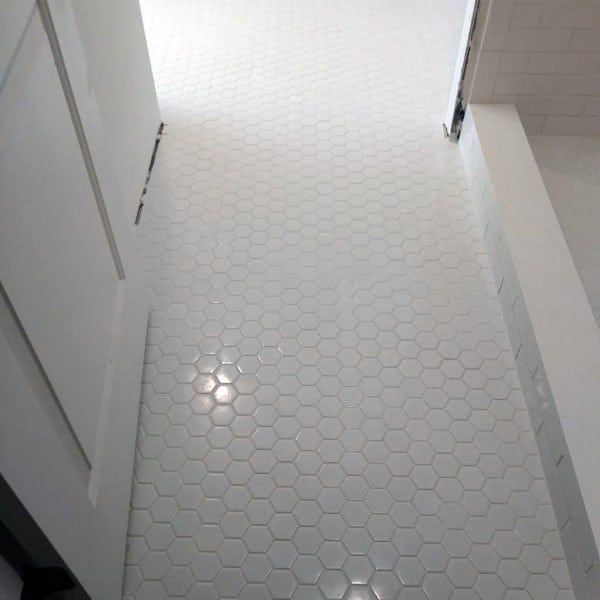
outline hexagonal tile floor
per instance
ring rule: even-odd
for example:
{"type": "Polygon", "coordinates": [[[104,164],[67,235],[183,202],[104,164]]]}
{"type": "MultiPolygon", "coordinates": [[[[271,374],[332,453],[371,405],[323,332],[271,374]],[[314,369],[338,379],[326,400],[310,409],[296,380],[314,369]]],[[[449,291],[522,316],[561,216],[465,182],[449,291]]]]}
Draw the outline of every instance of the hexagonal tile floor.
{"type": "Polygon", "coordinates": [[[565,600],[573,598],[553,512],[456,147],[443,140],[440,126],[462,19],[461,2],[429,0],[143,0],[165,131],[140,227],[153,303],[148,338],[123,597],[128,598],[370,600],[565,600]]]}

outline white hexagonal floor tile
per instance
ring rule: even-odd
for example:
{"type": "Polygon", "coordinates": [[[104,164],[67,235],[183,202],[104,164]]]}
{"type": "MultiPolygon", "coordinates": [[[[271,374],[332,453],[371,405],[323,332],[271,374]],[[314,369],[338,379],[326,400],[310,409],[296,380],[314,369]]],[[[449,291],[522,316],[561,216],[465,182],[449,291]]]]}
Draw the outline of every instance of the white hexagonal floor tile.
{"type": "Polygon", "coordinates": [[[445,0],[359,1],[141,0],[165,130],[146,197],[138,244],[146,259],[144,277],[152,296],[124,588],[127,600],[174,597],[208,600],[224,599],[451,600],[573,597],[546,486],[526,419],[512,359],[457,148],[443,140],[440,127],[463,16],[458,3],[445,0]]]}

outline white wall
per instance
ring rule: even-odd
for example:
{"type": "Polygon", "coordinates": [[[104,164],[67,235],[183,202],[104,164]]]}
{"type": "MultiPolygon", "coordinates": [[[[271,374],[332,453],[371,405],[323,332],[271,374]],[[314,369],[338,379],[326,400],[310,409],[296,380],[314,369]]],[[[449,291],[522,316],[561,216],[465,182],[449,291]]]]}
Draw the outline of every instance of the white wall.
{"type": "Polygon", "coordinates": [[[594,0],[483,0],[480,28],[481,44],[471,101],[475,103],[515,104],[528,134],[573,135],[600,135],[600,1],[594,0]]]}

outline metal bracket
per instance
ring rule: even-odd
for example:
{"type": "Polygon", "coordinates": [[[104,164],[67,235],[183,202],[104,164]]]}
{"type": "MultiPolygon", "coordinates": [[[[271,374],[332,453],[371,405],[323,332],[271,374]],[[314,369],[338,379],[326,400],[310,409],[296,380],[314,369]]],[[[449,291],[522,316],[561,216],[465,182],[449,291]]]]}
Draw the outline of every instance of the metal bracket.
{"type": "Polygon", "coordinates": [[[165,124],[161,121],[156,137],[153,151],[143,188],[135,218],[135,225],[139,225],[142,217],[142,213],[144,205],[144,198],[147,192],[149,181],[150,181],[158,150],[158,147],[164,132],[165,124]]]}

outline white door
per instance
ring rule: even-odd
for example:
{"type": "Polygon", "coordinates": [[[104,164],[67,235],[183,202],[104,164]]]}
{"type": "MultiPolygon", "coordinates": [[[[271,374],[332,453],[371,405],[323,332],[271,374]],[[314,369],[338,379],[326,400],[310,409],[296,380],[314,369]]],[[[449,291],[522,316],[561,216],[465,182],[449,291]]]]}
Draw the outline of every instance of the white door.
{"type": "Polygon", "coordinates": [[[52,21],[52,8],[31,0],[0,3],[0,277],[0,472],[92,599],[120,599],[147,310],[138,279],[139,270],[134,249],[133,215],[126,210],[117,179],[107,158],[107,142],[99,109],[92,95],[82,95],[82,81],[63,55],[61,46],[76,35],[66,27],[61,31],[52,21]]]}

